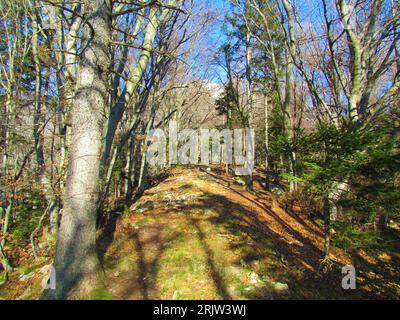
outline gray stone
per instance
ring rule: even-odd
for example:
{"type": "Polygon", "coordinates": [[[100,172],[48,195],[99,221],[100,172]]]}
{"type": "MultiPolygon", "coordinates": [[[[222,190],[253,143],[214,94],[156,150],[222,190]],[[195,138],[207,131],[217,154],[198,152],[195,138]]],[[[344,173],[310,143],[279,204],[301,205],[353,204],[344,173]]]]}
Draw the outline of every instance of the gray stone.
{"type": "Polygon", "coordinates": [[[155,204],[152,202],[147,202],[147,203],[139,205],[136,209],[136,212],[142,213],[155,209],[155,204]]]}
{"type": "Polygon", "coordinates": [[[28,274],[24,274],[19,277],[19,281],[24,282],[28,280],[34,276],[35,272],[32,272],[28,274]]]}
{"type": "Polygon", "coordinates": [[[287,284],[283,283],[280,283],[278,282],[273,284],[273,289],[275,293],[282,294],[288,293],[289,289],[289,286],[287,284]]]}
{"type": "Polygon", "coordinates": [[[257,285],[261,283],[262,282],[258,274],[254,272],[252,272],[252,274],[251,272],[249,276],[250,280],[250,283],[254,285],[257,285]]]}

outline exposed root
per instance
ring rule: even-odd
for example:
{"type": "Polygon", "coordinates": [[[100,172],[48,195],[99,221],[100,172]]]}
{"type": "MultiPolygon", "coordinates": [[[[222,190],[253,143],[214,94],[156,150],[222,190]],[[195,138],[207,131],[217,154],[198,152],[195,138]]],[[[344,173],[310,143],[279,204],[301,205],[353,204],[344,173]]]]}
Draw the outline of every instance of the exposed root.
{"type": "Polygon", "coordinates": [[[331,271],[332,271],[334,265],[334,261],[329,258],[330,257],[325,257],[324,259],[320,260],[320,263],[319,267],[318,272],[322,272],[323,274],[327,274],[331,271]]]}

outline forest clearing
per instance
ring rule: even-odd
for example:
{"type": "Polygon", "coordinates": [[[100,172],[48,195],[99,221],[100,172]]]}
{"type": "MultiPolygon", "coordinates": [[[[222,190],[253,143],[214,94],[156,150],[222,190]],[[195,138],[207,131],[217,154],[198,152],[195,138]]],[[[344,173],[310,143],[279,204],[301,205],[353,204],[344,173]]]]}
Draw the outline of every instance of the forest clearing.
{"type": "Polygon", "coordinates": [[[0,0],[0,300],[399,300],[400,291],[400,1],[394,0],[37,0],[0,0]]]}

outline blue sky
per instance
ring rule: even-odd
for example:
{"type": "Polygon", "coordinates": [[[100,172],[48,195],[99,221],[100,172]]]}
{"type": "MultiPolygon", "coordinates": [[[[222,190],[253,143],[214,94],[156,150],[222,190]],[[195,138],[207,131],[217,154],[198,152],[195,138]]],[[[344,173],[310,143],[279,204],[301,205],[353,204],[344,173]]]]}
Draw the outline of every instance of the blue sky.
{"type": "Polygon", "coordinates": [[[204,8],[210,9],[217,19],[208,28],[207,32],[199,44],[198,50],[206,50],[207,52],[205,56],[203,56],[195,58],[196,55],[193,56],[194,60],[190,61],[197,66],[197,72],[201,78],[210,80],[214,82],[219,82],[220,78],[225,78],[224,71],[212,64],[212,61],[209,61],[216,53],[219,47],[227,40],[223,28],[224,19],[230,8],[230,4],[229,0],[205,0],[205,2],[199,0],[197,10],[204,10],[204,8]]]}
{"type": "MultiPolygon", "coordinates": [[[[211,50],[215,51],[219,47],[226,41],[226,37],[223,28],[224,17],[230,12],[232,8],[230,0],[206,0],[207,4],[218,16],[218,20],[212,28],[212,32],[208,34],[202,45],[209,46],[211,50]]],[[[320,24],[323,16],[322,11],[322,0],[294,0],[298,9],[298,19],[301,25],[305,22],[316,24],[320,24]]],[[[224,78],[224,71],[220,68],[216,68],[217,74],[207,76],[210,80],[218,82],[218,78],[224,78]]]]}

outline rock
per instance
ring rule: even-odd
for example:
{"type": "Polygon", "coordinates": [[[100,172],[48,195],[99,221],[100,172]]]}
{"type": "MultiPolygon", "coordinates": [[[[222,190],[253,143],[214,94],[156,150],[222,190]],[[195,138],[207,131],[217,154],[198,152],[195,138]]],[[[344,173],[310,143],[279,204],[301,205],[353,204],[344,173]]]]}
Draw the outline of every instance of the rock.
{"type": "Polygon", "coordinates": [[[19,280],[19,281],[24,282],[28,280],[34,276],[35,272],[31,272],[31,273],[24,275],[20,275],[19,280]]]}
{"type": "Polygon", "coordinates": [[[245,268],[249,266],[248,265],[242,258],[240,261],[241,266],[245,268]]]}
{"type": "Polygon", "coordinates": [[[184,194],[174,198],[173,196],[167,196],[164,198],[168,199],[167,204],[167,206],[173,206],[175,210],[176,209],[179,209],[179,206],[193,199],[195,199],[202,196],[202,193],[196,193],[190,194],[192,193],[187,193],[185,194],[184,194]]]}
{"type": "Polygon", "coordinates": [[[119,277],[120,276],[120,272],[118,271],[114,273],[114,277],[119,277]]]}
{"type": "Polygon", "coordinates": [[[143,213],[148,211],[156,209],[155,208],[155,204],[152,202],[147,202],[143,204],[141,204],[135,208],[135,211],[139,213],[143,213]]]}
{"type": "Polygon", "coordinates": [[[249,276],[250,280],[249,282],[254,285],[256,285],[262,282],[259,276],[259,275],[254,272],[251,272],[249,276]]]}
{"type": "Polygon", "coordinates": [[[242,186],[246,186],[246,182],[240,178],[236,178],[238,177],[234,178],[234,182],[238,185],[242,186]]]}
{"type": "Polygon", "coordinates": [[[395,230],[400,231],[400,224],[395,222],[394,220],[390,220],[388,224],[388,228],[395,230]]]}
{"type": "Polygon", "coordinates": [[[237,296],[239,294],[236,289],[235,287],[231,286],[227,288],[227,291],[230,296],[233,297],[237,296]]]}
{"type": "Polygon", "coordinates": [[[247,292],[255,291],[256,289],[256,288],[252,286],[249,286],[245,288],[244,291],[247,292]]]}
{"type": "Polygon", "coordinates": [[[211,174],[212,170],[211,168],[207,168],[206,170],[209,174],[210,172],[211,174]]]}
{"type": "Polygon", "coordinates": [[[280,195],[284,193],[284,191],[283,187],[282,187],[279,185],[274,185],[272,186],[271,187],[271,192],[276,193],[274,194],[280,195]]]}
{"type": "Polygon", "coordinates": [[[229,274],[236,277],[241,277],[242,275],[242,271],[243,273],[242,269],[239,268],[234,266],[231,266],[226,269],[226,270],[229,274]]]}
{"type": "Polygon", "coordinates": [[[289,289],[289,286],[287,284],[283,283],[280,283],[278,282],[273,284],[273,288],[274,292],[280,294],[284,294],[288,293],[289,289]]]}

